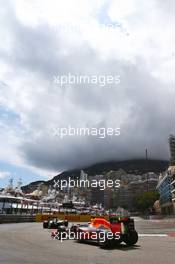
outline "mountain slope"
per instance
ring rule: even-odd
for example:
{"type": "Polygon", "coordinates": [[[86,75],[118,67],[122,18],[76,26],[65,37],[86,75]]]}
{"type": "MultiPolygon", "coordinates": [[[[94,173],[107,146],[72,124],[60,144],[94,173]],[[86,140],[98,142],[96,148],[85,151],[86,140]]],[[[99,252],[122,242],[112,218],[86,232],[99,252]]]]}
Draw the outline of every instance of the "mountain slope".
{"type": "Polygon", "coordinates": [[[148,160],[146,163],[146,159],[137,159],[137,160],[115,161],[99,163],[93,165],[88,167],[79,169],[75,169],[63,172],[61,174],[57,175],[50,180],[46,181],[41,181],[33,182],[27,185],[22,187],[23,191],[26,192],[31,192],[35,190],[40,183],[43,183],[48,186],[54,184],[54,181],[56,181],[59,179],[65,179],[69,177],[73,179],[77,178],[80,174],[80,170],[83,169],[89,175],[94,175],[103,174],[108,172],[112,170],[115,171],[122,169],[128,173],[135,174],[142,174],[148,171],[158,173],[162,172],[166,170],[169,164],[169,162],[164,160],[148,160]]]}

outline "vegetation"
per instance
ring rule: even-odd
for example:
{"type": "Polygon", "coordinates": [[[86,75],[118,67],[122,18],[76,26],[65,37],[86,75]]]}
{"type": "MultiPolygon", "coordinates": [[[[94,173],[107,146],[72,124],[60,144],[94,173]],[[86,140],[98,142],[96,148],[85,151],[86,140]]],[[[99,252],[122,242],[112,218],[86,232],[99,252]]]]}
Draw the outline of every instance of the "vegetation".
{"type": "Polygon", "coordinates": [[[159,199],[159,193],[156,191],[148,191],[150,192],[146,192],[141,195],[142,196],[137,197],[136,201],[135,201],[137,209],[142,212],[148,212],[152,210],[153,206],[155,201],[159,199]]]}

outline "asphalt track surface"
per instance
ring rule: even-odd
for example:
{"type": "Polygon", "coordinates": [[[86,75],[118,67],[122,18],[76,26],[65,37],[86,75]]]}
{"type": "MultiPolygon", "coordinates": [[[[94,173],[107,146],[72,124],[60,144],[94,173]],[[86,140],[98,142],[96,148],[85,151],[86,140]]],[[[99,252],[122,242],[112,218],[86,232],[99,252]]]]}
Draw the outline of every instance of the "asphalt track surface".
{"type": "Polygon", "coordinates": [[[148,221],[136,219],[136,227],[140,235],[137,245],[133,247],[126,247],[124,244],[112,249],[101,249],[97,246],[92,244],[80,244],[72,240],[68,240],[61,242],[50,237],[50,230],[42,229],[42,223],[30,223],[8,224],[0,224],[0,264],[75,264],[105,264],[109,263],[122,264],[172,264],[175,260],[175,220],[162,221],[148,221]]]}

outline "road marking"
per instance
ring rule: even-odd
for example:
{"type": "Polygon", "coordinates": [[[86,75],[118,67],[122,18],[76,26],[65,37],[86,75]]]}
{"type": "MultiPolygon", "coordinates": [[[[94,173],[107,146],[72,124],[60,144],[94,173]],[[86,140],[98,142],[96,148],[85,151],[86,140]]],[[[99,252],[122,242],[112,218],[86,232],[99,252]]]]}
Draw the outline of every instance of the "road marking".
{"type": "Polygon", "coordinates": [[[173,237],[175,237],[175,232],[171,232],[173,233],[169,233],[168,236],[173,237]]]}
{"type": "Polygon", "coordinates": [[[142,237],[166,237],[169,235],[165,234],[140,234],[137,236],[142,237]]]}

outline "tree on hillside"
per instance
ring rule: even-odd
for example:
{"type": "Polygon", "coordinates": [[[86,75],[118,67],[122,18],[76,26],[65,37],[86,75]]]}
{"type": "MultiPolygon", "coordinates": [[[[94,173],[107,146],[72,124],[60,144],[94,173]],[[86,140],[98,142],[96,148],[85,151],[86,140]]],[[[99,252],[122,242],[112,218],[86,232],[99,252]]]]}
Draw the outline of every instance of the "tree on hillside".
{"type": "Polygon", "coordinates": [[[135,201],[136,207],[137,207],[139,211],[144,212],[148,211],[153,208],[153,205],[155,201],[159,199],[159,193],[156,191],[148,191],[150,192],[146,192],[139,196],[137,198],[135,201]]]}

